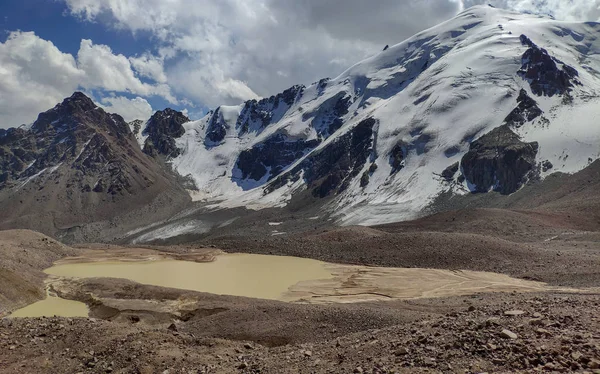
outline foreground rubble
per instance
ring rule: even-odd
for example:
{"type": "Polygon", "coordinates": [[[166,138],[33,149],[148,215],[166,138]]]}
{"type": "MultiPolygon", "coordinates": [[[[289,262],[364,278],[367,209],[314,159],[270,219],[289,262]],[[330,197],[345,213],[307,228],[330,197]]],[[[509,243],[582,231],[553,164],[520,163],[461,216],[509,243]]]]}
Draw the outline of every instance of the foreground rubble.
{"type": "MultiPolygon", "coordinates": [[[[213,333],[205,334],[204,324],[210,324],[212,316],[200,317],[191,321],[156,325],[140,322],[120,323],[91,319],[42,318],[38,319],[5,319],[0,321],[0,371],[4,373],[57,372],[108,373],[387,373],[418,372],[577,372],[600,373],[600,295],[495,294],[469,297],[419,300],[396,303],[388,307],[397,308],[397,314],[409,314],[415,318],[404,323],[352,333],[335,333],[328,324],[319,325],[312,336],[305,335],[296,343],[285,345],[256,343],[257,337],[251,334],[238,338],[224,339],[213,333]]],[[[296,326],[278,332],[282,337],[295,335],[296,326]]],[[[240,315],[230,324],[243,323],[252,316],[240,315]]],[[[259,321],[257,327],[272,328],[267,321],[259,321]]],[[[287,310],[289,320],[301,317],[287,310]]]]}

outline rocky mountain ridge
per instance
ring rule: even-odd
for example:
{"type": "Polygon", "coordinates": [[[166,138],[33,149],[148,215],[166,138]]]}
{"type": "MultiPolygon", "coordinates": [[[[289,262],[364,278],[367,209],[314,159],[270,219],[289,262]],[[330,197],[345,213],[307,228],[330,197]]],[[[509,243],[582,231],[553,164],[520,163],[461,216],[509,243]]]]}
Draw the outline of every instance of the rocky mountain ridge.
{"type": "MultiPolygon", "coordinates": [[[[0,203],[3,208],[0,214],[0,228],[31,227],[55,236],[64,235],[82,237],[88,240],[100,235],[100,227],[92,229],[90,225],[106,222],[99,226],[109,225],[113,227],[118,223],[127,226],[125,222],[119,221],[118,217],[152,206],[157,197],[168,191],[170,196],[162,197],[177,206],[188,199],[182,188],[175,182],[175,178],[163,170],[157,162],[142,153],[128,125],[119,115],[106,113],[82,93],[76,92],[54,108],[41,114],[29,129],[23,128],[10,129],[0,132],[0,162],[2,173],[0,177],[0,203]]],[[[164,218],[173,212],[166,211],[157,215],[164,218]]]]}

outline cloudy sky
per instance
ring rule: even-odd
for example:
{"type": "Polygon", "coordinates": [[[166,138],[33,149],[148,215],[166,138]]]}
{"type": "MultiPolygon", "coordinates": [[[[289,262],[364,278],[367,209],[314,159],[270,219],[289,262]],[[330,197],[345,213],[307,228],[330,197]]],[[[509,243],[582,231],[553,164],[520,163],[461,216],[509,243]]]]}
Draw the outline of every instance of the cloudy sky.
{"type": "Polygon", "coordinates": [[[186,111],[193,118],[221,104],[236,104],[247,99],[271,95],[298,83],[309,84],[323,77],[334,77],[356,62],[379,51],[387,44],[395,44],[422,30],[452,17],[465,8],[482,3],[519,11],[550,14],[557,19],[595,21],[600,20],[600,0],[1,0],[0,5],[0,126],[4,128],[34,121],[38,113],[48,109],[76,90],[82,90],[110,111],[120,113],[127,120],[148,118],[154,110],[170,107],[186,111]]]}

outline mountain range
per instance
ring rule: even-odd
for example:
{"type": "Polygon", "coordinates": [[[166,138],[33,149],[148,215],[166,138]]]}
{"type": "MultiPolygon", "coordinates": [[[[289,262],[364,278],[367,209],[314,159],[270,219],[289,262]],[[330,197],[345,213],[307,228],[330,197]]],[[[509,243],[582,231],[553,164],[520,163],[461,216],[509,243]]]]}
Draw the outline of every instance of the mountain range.
{"type": "Polygon", "coordinates": [[[600,112],[600,24],[562,22],[540,16],[515,13],[482,5],[466,10],[450,20],[418,34],[352,66],[337,77],[322,79],[310,85],[297,85],[271,97],[248,101],[236,106],[220,106],[195,122],[171,108],[128,124],[119,115],[107,113],[79,91],[39,117],[32,125],[0,131],[0,228],[28,227],[68,241],[146,241],[199,233],[228,225],[244,216],[258,217],[263,210],[266,218],[276,220],[277,211],[306,212],[305,219],[347,225],[373,225],[413,219],[451,207],[460,209],[484,194],[507,202],[517,192],[562,174],[572,175],[592,166],[600,156],[600,127],[595,120],[600,112]]]}

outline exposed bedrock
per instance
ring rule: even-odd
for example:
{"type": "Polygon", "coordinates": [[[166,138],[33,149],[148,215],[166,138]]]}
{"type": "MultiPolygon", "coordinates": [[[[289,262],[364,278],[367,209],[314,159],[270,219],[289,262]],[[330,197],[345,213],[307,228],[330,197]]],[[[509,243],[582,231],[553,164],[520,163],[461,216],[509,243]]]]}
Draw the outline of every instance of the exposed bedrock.
{"type": "Polygon", "coordinates": [[[186,132],[182,125],[190,120],[183,113],[168,108],[162,111],[157,111],[149,120],[143,133],[148,136],[144,145],[144,153],[154,157],[161,155],[170,158],[176,157],[180,154],[180,150],[176,146],[175,139],[180,137],[186,132]]]}
{"type": "Polygon", "coordinates": [[[375,119],[369,118],[362,121],[358,125],[323,148],[312,154],[291,170],[275,179],[264,189],[267,194],[289,182],[298,180],[302,175],[310,191],[317,197],[324,197],[344,191],[355,177],[360,173],[372,152],[373,140],[373,128],[376,123],[375,119]]]}
{"type": "Polygon", "coordinates": [[[518,135],[511,131],[507,125],[503,125],[489,132],[471,143],[469,150],[462,159],[461,164],[464,175],[471,185],[474,192],[486,192],[492,190],[505,194],[509,194],[518,190],[526,181],[529,174],[533,171],[536,164],[535,160],[538,149],[538,142],[527,143],[522,142],[518,135]]]}
{"type": "Polygon", "coordinates": [[[311,140],[288,140],[286,136],[282,134],[277,134],[256,145],[249,149],[242,151],[239,156],[236,165],[241,172],[242,179],[251,179],[257,181],[262,179],[268,173],[269,175],[268,180],[279,174],[288,166],[305,155],[309,151],[316,147],[319,143],[317,139],[311,140]]]}
{"type": "Polygon", "coordinates": [[[529,47],[522,57],[522,67],[517,73],[529,82],[532,91],[535,95],[542,96],[547,96],[562,95],[570,91],[576,85],[582,85],[578,79],[579,74],[577,70],[552,56],[544,49],[539,47],[534,43],[525,35],[521,35],[520,38],[522,44],[529,47]]]}

